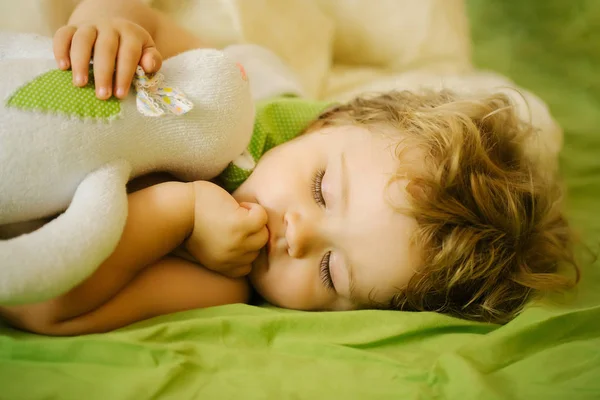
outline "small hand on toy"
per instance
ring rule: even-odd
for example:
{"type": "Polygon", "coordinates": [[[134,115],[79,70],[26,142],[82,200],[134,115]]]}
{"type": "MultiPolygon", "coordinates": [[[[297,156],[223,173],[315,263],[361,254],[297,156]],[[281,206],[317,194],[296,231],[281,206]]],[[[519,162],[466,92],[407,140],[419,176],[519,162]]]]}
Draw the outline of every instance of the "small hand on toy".
{"type": "Polygon", "coordinates": [[[260,250],[268,242],[268,232],[266,227],[267,217],[266,211],[259,205],[254,203],[238,203],[228,192],[213,183],[204,181],[194,182],[195,197],[195,219],[193,232],[185,244],[187,251],[207,268],[227,276],[236,277],[247,275],[251,269],[251,264],[258,255],[260,250]]]}
{"type": "Polygon", "coordinates": [[[124,19],[110,19],[97,24],[70,25],[64,26],[58,30],[54,36],[53,46],[55,58],[61,70],[72,68],[74,85],[82,87],[88,83],[88,74],[90,61],[93,56],[93,70],[97,97],[104,100],[110,98],[113,93],[119,98],[123,98],[128,94],[134,74],[138,65],[142,67],[146,73],[154,73],[160,69],[162,62],[162,57],[156,48],[153,40],[149,32],[139,25],[124,19]]]}

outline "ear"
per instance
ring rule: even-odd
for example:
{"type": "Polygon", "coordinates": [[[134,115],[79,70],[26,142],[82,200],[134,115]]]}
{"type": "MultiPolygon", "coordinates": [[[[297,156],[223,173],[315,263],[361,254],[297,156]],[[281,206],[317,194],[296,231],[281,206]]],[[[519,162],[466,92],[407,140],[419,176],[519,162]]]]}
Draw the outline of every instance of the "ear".
{"type": "Polygon", "coordinates": [[[416,201],[425,201],[431,194],[431,190],[425,186],[421,180],[416,178],[414,178],[409,180],[405,187],[405,191],[409,194],[412,199],[416,201]]]}

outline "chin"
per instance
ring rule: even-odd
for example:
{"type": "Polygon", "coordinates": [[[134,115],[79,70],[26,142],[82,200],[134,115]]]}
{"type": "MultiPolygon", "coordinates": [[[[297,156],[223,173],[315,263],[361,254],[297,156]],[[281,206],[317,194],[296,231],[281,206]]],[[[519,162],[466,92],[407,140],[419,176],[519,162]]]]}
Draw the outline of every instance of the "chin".
{"type": "Polygon", "coordinates": [[[268,272],[266,257],[262,260],[261,259],[262,251],[261,254],[253,264],[252,270],[248,277],[249,280],[255,292],[265,301],[274,306],[284,308],[292,308],[277,300],[282,298],[283,294],[278,292],[277,288],[274,288],[269,285],[273,283],[273,279],[269,279],[268,272]]]}
{"type": "Polygon", "coordinates": [[[263,248],[256,259],[252,264],[252,269],[248,278],[255,292],[263,299],[272,305],[282,308],[300,310],[307,310],[296,296],[294,285],[289,286],[290,282],[283,280],[281,276],[276,273],[277,268],[271,269],[269,262],[269,258],[267,254],[266,248],[263,248]]]}
{"type": "Polygon", "coordinates": [[[257,293],[266,300],[268,300],[268,297],[264,296],[263,289],[265,276],[268,270],[268,258],[266,248],[262,248],[258,256],[252,263],[252,268],[248,278],[251,284],[257,293]]]}
{"type": "Polygon", "coordinates": [[[270,304],[278,307],[282,307],[278,302],[274,300],[273,296],[270,296],[270,291],[266,289],[265,285],[263,280],[258,277],[256,273],[250,273],[249,280],[255,292],[261,299],[270,304]]]}

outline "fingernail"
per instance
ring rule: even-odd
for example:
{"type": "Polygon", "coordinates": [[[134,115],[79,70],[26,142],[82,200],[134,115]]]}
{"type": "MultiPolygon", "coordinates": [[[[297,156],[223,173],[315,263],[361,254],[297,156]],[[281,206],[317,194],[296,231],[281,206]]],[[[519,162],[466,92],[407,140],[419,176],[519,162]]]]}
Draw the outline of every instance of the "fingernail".
{"type": "Polygon", "coordinates": [[[117,97],[123,97],[125,94],[125,89],[120,87],[116,89],[116,93],[115,91],[117,97]]]}
{"type": "Polygon", "coordinates": [[[60,60],[59,65],[61,69],[67,69],[68,67],[68,63],[67,61],[63,59],[64,60],[60,60]]]}
{"type": "Polygon", "coordinates": [[[82,75],[77,75],[75,78],[75,84],[79,86],[82,86],[86,84],[87,82],[87,77],[82,75]]]}
{"type": "Polygon", "coordinates": [[[152,66],[153,72],[155,72],[157,63],[155,59],[153,59],[152,66]]]}
{"type": "Polygon", "coordinates": [[[100,87],[99,89],[98,87],[98,96],[104,98],[104,97],[108,97],[110,92],[108,91],[110,90],[104,87],[100,87]]]}

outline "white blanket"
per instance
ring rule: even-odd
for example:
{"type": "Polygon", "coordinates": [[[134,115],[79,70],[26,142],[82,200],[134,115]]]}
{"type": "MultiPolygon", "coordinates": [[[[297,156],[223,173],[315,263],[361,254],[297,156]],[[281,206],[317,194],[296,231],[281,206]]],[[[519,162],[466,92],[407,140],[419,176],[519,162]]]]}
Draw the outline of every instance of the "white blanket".
{"type": "MultiPolygon", "coordinates": [[[[282,58],[298,76],[307,94],[313,97],[329,98],[378,77],[415,68],[439,72],[464,72],[470,69],[468,30],[462,0],[315,0],[145,0],[156,8],[161,9],[212,46],[221,47],[238,43],[255,43],[270,49],[282,58]]],[[[0,7],[0,28],[25,32],[33,32],[51,36],[56,29],[65,23],[77,0],[5,0],[0,7]]]]}
{"type": "MultiPolygon", "coordinates": [[[[422,87],[445,88],[473,91],[503,89],[521,106],[522,117],[540,128],[542,134],[538,142],[529,147],[530,151],[551,164],[562,144],[561,131],[548,112],[544,103],[532,94],[521,89],[521,95],[505,88],[516,86],[500,75],[475,70],[471,64],[469,28],[463,0],[146,0],[153,6],[163,11],[214,47],[222,47],[232,44],[254,43],[270,49],[288,65],[293,75],[287,85],[313,98],[336,100],[345,100],[361,92],[400,89],[417,90],[422,87]]],[[[44,34],[50,36],[57,28],[65,23],[78,0],[2,0],[0,7],[0,29],[44,34]]],[[[247,61],[257,56],[251,54],[244,57],[247,61]]],[[[260,81],[253,84],[259,88],[264,87],[260,81]]]]}

